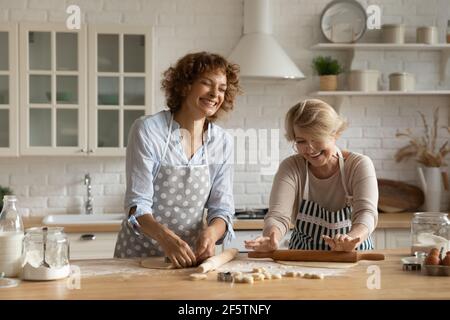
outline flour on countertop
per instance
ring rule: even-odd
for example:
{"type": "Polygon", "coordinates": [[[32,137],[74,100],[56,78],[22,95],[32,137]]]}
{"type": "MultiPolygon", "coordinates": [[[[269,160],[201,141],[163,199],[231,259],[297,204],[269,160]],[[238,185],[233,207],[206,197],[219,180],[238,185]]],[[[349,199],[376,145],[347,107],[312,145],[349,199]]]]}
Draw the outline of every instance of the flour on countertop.
{"type": "Polygon", "coordinates": [[[140,266],[140,259],[132,260],[134,259],[109,259],[107,260],[90,260],[78,261],[73,261],[72,264],[80,267],[81,275],[83,277],[88,277],[117,274],[130,275],[165,275],[178,273],[182,274],[191,272],[191,269],[177,269],[157,270],[144,268],[140,266]]]}
{"type": "Polygon", "coordinates": [[[270,273],[279,273],[283,274],[286,272],[293,271],[305,273],[323,274],[325,276],[336,276],[345,273],[346,269],[315,268],[299,266],[292,266],[284,265],[277,263],[270,259],[270,260],[263,259],[253,260],[237,258],[238,259],[233,260],[222,266],[217,269],[218,272],[251,272],[255,268],[263,268],[270,273]]]}
{"type": "MultiPolygon", "coordinates": [[[[149,275],[153,276],[174,275],[188,275],[192,273],[193,268],[183,269],[151,269],[140,267],[140,259],[108,259],[106,260],[94,260],[72,261],[71,265],[80,267],[81,277],[90,277],[117,274],[122,276],[133,275],[149,275]]],[[[332,276],[341,275],[347,271],[344,269],[314,268],[299,266],[291,266],[279,264],[270,259],[260,259],[250,260],[239,257],[223,265],[216,270],[218,272],[251,272],[255,268],[263,268],[271,273],[284,273],[289,271],[293,271],[307,273],[319,273],[325,276],[332,276]]]]}

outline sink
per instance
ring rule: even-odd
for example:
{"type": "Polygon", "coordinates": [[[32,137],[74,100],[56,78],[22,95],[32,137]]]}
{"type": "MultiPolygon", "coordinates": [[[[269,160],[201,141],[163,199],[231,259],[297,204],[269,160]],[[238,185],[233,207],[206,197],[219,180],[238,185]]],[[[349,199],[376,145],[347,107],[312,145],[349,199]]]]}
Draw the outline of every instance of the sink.
{"type": "Polygon", "coordinates": [[[89,215],[81,214],[59,215],[48,215],[43,218],[42,223],[46,225],[80,225],[89,224],[116,225],[120,225],[125,216],[123,213],[115,214],[95,214],[89,215]]]}

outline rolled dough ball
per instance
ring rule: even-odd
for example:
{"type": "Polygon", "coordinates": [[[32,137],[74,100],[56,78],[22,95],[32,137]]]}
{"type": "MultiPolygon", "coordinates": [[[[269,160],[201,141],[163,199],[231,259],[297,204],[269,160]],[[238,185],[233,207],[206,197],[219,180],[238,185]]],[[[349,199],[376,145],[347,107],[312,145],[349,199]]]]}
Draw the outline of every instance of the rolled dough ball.
{"type": "Polygon", "coordinates": [[[263,274],[265,278],[265,279],[270,280],[272,279],[272,274],[271,274],[267,272],[263,273],[263,274]]]}
{"type": "Polygon", "coordinates": [[[251,276],[254,280],[259,281],[265,280],[263,279],[265,278],[264,274],[260,273],[252,273],[251,276]]]}
{"type": "Polygon", "coordinates": [[[242,283],[243,281],[243,283],[252,284],[254,283],[254,278],[251,276],[244,276],[243,279],[242,283]]]}
{"type": "Polygon", "coordinates": [[[286,277],[292,277],[292,278],[297,276],[297,272],[293,271],[288,271],[283,275],[286,277]]]}
{"type": "Polygon", "coordinates": [[[191,280],[195,281],[199,280],[203,280],[207,278],[207,274],[197,273],[191,273],[193,274],[189,274],[191,275],[189,276],[191,280]]]}

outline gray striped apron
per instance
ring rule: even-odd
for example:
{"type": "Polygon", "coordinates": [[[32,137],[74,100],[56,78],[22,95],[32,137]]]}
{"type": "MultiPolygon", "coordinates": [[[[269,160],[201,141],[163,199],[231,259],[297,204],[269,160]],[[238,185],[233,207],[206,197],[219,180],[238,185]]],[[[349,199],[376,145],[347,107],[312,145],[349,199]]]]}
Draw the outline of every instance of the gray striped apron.
{"type": "MultiPolygon", "coordinates": [[[[198,235],[203,227],[203,212],[211,189],[207,147],[205,143],[203,148],[204,164],[200,165],[173,165],[164,163],[172,133],[173,114],[169,124],[169,131],[162,155],[161,164],[152,181],[154,188],[152,214],[156,221],[172,230],[176,234],[193,249],[198,235]]],[[[161,256],[165,255],[162,248],[155,240],[141,232],[137,232],[126,218],[122,223],[122,227],[119,233],[115,248],[114,256],[119,258],[161,256]]],[[[208,123],[208,142],[210,131],[210,123],[208,123]]]]}
{"type": "MultiPolygon", "coordinates": [[[[330,211],[325,209],[315,202],[309,200],[309,178],[308,161],[306,161],[306,178],[303,195],[296,221],[295,226],[290,239],[289,245],[289,249],[316,250],[332,250],[322,238],[322,235],[333,237],[338,234],[347,234],[351,229],[352,224],[351,222],[352,208],[351,206],[353,198],[349,193],[345,184],[344,165],[344,159],[340,150],[337,147],[337,151],[339,158],[339,166],[341,177],[341,181],[345,191],[346,197],[346,206],[338,211],[330,211]]],[[[366,240],[361,243],[356,249],[359,250],[370,250],[374,249],[373,241],[370,235],[366,240]]]]}

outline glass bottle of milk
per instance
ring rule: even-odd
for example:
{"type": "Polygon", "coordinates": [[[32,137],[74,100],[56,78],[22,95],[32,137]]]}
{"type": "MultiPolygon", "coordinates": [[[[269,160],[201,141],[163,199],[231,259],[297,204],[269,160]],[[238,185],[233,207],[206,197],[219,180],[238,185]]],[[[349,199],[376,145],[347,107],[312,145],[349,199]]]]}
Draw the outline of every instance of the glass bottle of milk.
{"type": "Polygon", "coordinates": [[[6,277],[14,277],[19,275],[21,267],[21,260],[24,232],[23,223],[16,206],[17,200],[16,196],[8,195],[3,197],[3,208],[0,214],[0,275],[3,271],[6,277]]]}

